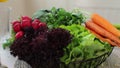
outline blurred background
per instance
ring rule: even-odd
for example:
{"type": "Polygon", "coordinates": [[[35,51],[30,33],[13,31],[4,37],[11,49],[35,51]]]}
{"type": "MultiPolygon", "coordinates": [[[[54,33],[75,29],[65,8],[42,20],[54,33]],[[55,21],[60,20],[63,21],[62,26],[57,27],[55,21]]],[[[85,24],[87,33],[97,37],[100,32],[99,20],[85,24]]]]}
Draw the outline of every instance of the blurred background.
{"type": "MultiPolygon", "coordinates": [[[[120,0],[8,0],[8,2],[6,2],[0,3],[0,7],[10,7],[12,9],[11,12],[11,17],[9,17],[13,20],[18,18],[19,16],[24,15],[32,16],[32,14],[36,11],[40,9],[51,9],[53,7],[58,7],[65,8],[67,10],[71,10],[75,8],[82,8],[87,10],[87,11],[99,13],[100,14],[113,23],[119,23],[120,21],[120,15],[119,11],[120,13],[120,8],[119,3],[120,5],[120,0]]],[[[2,10],[1,8],[0,10],[2,10]]]]}

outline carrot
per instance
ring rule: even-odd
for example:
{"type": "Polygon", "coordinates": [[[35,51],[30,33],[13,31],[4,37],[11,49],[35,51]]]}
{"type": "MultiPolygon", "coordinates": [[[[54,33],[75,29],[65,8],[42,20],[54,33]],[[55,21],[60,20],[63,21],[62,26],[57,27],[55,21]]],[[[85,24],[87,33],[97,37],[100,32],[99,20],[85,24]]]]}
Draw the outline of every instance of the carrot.
{"type": "Polygon", "coordinates": [[[120,44],[118,44],[111,40],[103,37],[92,30],[87,27],[86,27],[89,31],[90,29],[90,32],[96,36],[98,38],[104,42],[107,42],[113,46],[118,46],[119,45],[120,47],[120,44]]]}
{"type": "Polygon", "coordinates": [[[105,38],[107,38],[113,41],[118,44],[120,44],[120,39],[114,35],[103,28],[96,24],[91,21],[87,21],[85,24],[85,26],[92,30],[101,36],[105,38]]]}
{"type": "Polygon", "coordinates": [[[91,15],[93,16],[91,17],[92,21],[105,29],[113,34],[118,37],[120,37],[120,31],[115,27],[108,21],[101,16],[95,13],[91,15]]]}

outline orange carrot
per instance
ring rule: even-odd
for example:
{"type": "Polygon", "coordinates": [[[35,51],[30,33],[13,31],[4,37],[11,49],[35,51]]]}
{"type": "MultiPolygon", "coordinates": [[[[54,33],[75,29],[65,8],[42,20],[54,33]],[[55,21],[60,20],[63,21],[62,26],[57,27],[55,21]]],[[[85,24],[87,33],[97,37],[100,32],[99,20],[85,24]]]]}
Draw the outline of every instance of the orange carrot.
{"type": "Polygon", "coordinates": [[[114,35],[103,28],[96,24],[91,21],[88,21],[85,23],[86,27],[87,27],[95,32],[101,36],[105,38],[107,38],[113,41],[118,44],[120,44],[120,39],[114,35]]]}
{"type": "Polygon", "coordinates": [[[106,38],[104,38],[100,35],[95,32],[87,27],[85,27],[89,30],[91,30],[89,31],[102,41],[105,42],[107,42],[113,46],[120,46],[120,44],[118,44],[111,40],[106,38]]]}
{"type": "Polygon", "coordinates": [[[113,34],[118,37],[120,37],[120,31],[116,28],[108,21],[101,16],[95,13],[93,14],[92,15],[92,21],[100,26],[113,34]]]}

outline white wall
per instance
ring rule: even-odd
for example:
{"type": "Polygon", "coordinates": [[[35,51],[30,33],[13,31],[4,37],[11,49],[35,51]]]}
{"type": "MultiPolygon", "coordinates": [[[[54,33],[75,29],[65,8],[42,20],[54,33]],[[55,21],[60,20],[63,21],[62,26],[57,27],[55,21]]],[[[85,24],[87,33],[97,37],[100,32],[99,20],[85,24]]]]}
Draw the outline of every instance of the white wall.
{"type": "Polygon", "coordinates": [[[76,0],[75,3],[76,1],[76,5],[87,7],[98,7],[109,8],[107,7],[112,8],[120,8],[119,3],[120,5],[120,0],[76,0]]]}
{"type": "Polygon", "coordinates": [[[28,1],[26,0],[27,14],[27,15],[31,16],[34,12],[40,9],[51,9],[53,7],[61,7],[67,9],[67,1],[69,0],[30,0],[28,1]]]}
{"type": "Polygon", "coordinates": [[[72,6],[76,7],[83,8],[91,12],[95,12],[98,13],[107,19],[112,23],[120,23],[120,18],[119,20],[120,16],[120,12],[119,14],[120,10],[120,5],[119,7],[120,3],[120,0],[76,0],[74,4],[72,6]]]}
{"type": "MultiPolygon", "coordinates": [[[[12,9],[11,12],[11,16],[12,20],[15,19],[19,18],[18,17],[18,16],[26,14],[26,12],[25,8],[26,10],[25,6],[25,2],[24,1],[26,0],[8,0],[8,2],[6,2],[0,3],[0,7],[10,7],[12,9]]],[[[1,8],[0,10],[2,10],[1,8]]]]}

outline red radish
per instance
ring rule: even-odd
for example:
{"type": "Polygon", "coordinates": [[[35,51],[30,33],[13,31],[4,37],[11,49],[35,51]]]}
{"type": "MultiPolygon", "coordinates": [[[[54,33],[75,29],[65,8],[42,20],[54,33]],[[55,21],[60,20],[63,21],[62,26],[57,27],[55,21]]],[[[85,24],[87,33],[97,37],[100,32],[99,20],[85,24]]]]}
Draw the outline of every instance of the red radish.
{"type": "Polygon", "coordinates": [[[32,21],[32,26],[35,30],[39,28],[39,23],[41,22],[37,19],[34,19],[33,23],[32,21]]]}
{"type": "Polygon", "coordinates": [[[19,32],[21,29],[21,24],[19,23],[14,23],[13,28],[13,29],[15,32],[19,32]]]}
{"type": "Polygon", "coordinates": [[[20,31],[16,33],[15,38],[18,39],[22,37],[23,37],[24,33],[23,31],[20,31]]]}
{"type": "Polygon", "coordinates": [[[12,25],[15,25],[17,23],[22,23],[18,21],[14,21],[13,20],[12,25]]]}
{"type": "Polygon", "coordinates": [[[46,23],[39,23],[39,27],[47,27],[46,23]]]}
{"type": "Polygon", "coordinates": [[[31,21],[29,20],[22,20],[21,26],[24,30],[25,27],[31,27],[31,21]]]}
{"type": "Polygon", "coordinates": [[[21,19],[23,20],[27,20],[32,21],[32,18],[31,18],[27,16],[22,16],[21,19]]]}
{"type": "Polygon", "coordinates": [[[40,24],[40,20],[36,18],[35,20],[34,18],[34,22],[39,22],[40,24]]]}

